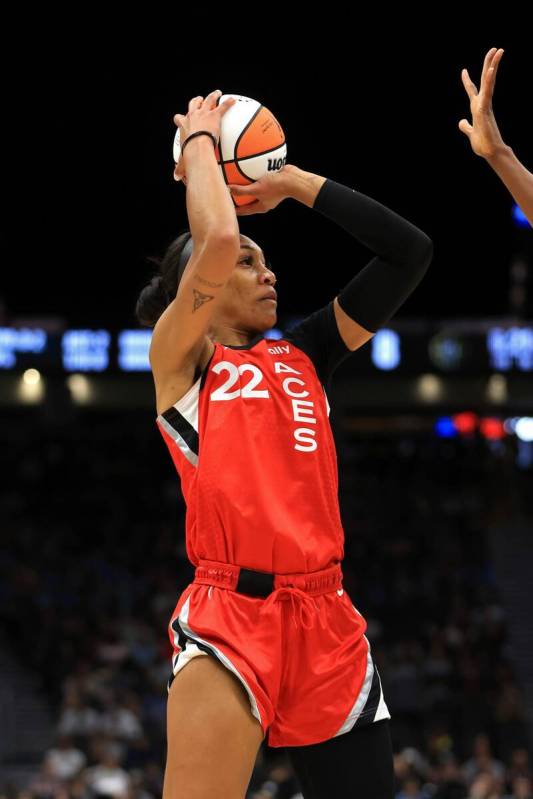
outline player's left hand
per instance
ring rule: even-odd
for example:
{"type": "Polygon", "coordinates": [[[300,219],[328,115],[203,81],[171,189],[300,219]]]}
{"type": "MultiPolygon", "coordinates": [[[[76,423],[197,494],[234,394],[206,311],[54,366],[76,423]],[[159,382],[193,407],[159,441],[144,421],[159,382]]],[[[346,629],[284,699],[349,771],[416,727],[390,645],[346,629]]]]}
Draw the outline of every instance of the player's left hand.
{"type": "Polygon", "coordinates": [[[267,173],[257,181],[246,185],[228,184],[231,193],[237,196],[253,196],[257,198],[253,203],[236,207],[235,211],[237,215],[247,215],[257,213],[265,213],[274,208],[283,200],[290,196],[288,189],[288,176],[298,168],[290,164],[285,164],[279,171],[267,173]]]}
{"type": "Polygon", "coordinates": [[[503,49],[492,48],[486,53],[482,71],[479,91],[471,79],[467,70],[463,69],[461,75],[462,81],[469,98],[472,117],[472,125],[465,119],[460,120],[458,127],[468,138],[474,152],[484,158],[491,158],[504,144],[493,113],[492,100],[498,66],[503,54],[503,49]]]}

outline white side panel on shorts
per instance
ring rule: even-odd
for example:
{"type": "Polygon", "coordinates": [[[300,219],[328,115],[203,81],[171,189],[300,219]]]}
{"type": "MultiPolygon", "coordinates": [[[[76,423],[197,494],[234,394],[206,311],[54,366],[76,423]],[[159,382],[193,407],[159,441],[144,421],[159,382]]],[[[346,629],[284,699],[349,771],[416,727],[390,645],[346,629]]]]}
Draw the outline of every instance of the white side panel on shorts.
{"type": "Polygon", "coordinates": [[[204,650],[199,649],[197,645],[189,641],[187,641],[185,648],[176,654],[173,664],[173,674],[176,675],[189,661],[198,656],[210,656],[204,650]]]}
{"type": "Polygon", "coordinates": [[[380,699],[376,714],[374,718],[374,722],[383,719],[390,718],[390,713],[384,699],[384,696],[380,679],[380,699]]]}
{"type": "Polygon", "coordinates": [[[355,724],[364,708],[369,696],[374,675],[374,667],[373,660],[370,653],[370,646],[365,636],[364,636],[368,646],[367,657],[367,664],[365,676],[362,687],[356,700],[345,721],[334,737],[350,731],[355,724]]]}
{"type": "MultiPolygon", "coordinates": [[[[356,722],[366,703],[370,692],[375,669],[371,655],[371,649],[370,644],[366,636],[363,636],[368,646],[367,663],[367,669],[364,682],[359,696],[352,710],[337,735],[350,730],[356,722]],[[368,670],[371,663],[372,665],[371,671],[368,670]],[[370,676],[370,681],[367,680],[370,676]]],[[[387,706],[384,697],[381,680],[378,672],[377,677],[379,682],[380,694],[379,702],[373,722],[391,717],[387,706]]],[[[362,615],[352,603],[352,608],[358,616],[362,617],[362,615]]]]}
{"type": "Polygon", "coordinates": [[[251,707],[252,715],[262,724],[260,712],[254,694],[242,676],[228,658],[216,647],[210,642],[201,638],[199,635],[192,630],[188,623],[190,597],[188,597],[181,610],[178,619],[180,626],[186,635],[192,639],[209,647],[216,655],[220,662],[234,674],[240,681],[244,687],[248,695],[251,707]]]}

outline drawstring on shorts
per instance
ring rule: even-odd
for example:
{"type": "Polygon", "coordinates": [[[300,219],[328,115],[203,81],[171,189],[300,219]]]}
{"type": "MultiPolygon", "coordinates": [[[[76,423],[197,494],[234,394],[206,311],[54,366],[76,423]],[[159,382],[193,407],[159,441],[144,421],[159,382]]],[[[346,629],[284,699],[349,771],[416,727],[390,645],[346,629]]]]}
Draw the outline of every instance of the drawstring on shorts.
{"type": "Polygon", "coordinates": [[[305,629],[311,629],[315,624],[315,612],[318,617],[322,628],[325,629],[326,625],[318,605],[313,598],[306,592],[296,588],[285,586],[274,590],[266,599],[261,609],[262,612],[268,609],[274,602],[288,598],[291,600],[292,608],[292,619],[295,627],[297,628],[297,608],[299,612],[301,626],[305,629]],[[297,601],[296,597],[300,597],[300,602],[297,601]],[[306,614],[309,621],[309,623],[306,622],[306,614]]]}
{"type": "Polygon", "coordinates": [[[342,571],[339,563],[316,572],[289,574],[277,574],[249,569],[235,565],[202,559],[196,568],[194,583],[213,585],[254,597],[259,597],[265,600],[261,608],[261,613],[270,609],[275,602],[290,600],[292,607],[292,619],[294,626],[298,628],[298,619],[303,629],[310,629],[315,626],[317,615],[322,628],[326,629],[327,625],[319,604],[313,597],[342,588],[342,571]],[[297,584],[278,585],[284,581],[297,584]]]}

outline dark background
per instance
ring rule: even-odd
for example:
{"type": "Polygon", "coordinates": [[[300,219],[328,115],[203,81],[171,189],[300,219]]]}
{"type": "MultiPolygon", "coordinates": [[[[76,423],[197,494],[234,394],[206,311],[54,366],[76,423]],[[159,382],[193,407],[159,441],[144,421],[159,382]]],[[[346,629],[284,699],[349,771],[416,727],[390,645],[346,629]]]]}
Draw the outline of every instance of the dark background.
{"type": "MultiPolygon", "coordinates": [[[[60,314],[71,325],[116,328],[136,325],[133,313],[136,297],[152,272],[145,257],[160,253],[186,223],[184,186],[172,180],[173,113],[186,113],[190,97],[217,89],[256,98],[273,112],[286,132],[289,163],[356,188],[396,210],[431,236],[435,246],[434,260],[425,278],[396,317],[491,316],[508,312],[508,267],[519,236],[511,220],[512,199],[489,166],[472,152],[467,138],[457,128],[458,121],[469,114],[468,100],[459,75],[464,65],[478,84],[485,52],[493,45],[506,48],[498,73],[494,107],[502,135],[525,165],[532,165],[531,60],[525,20],[498,12],[492,27],[465,29],[463,19],[425,17],[396,23],[383,11],[386,36],[377,21],[363,25],[337,17],[330,33],[320,15],[308,18],[309,29],[273,25],[265,40],[210,26],[210,14],[195,22],[187,20],[185,8],[155,32],[132,35],[127,27],[99,25],[90,30],[83,21],[61,20],[66,30],[50,32],[27,41],[19,28],[12,35],[21,38],[4,83],[3,166],[4,207],[0,228],[1,288],[5,323],[30,314],[60,314]],[[208,44],[205,37],[208,28],[217,41],[208,44]]],[[[239,218],[239,227],[265,250],[278,276],[279,315],[307,313],[331,299],[371,255],[326,218],[291,199],[268,214],[239,218]]]]}
{"type": "MultiPolygon", "coordinates": [[[[151,7],[134,33],[131,6],[118,22],[82,5],[59,13],[24,7],[25,20],[0,26],[1,108],[0,325],[33,315],[57,314],[70,325],[116,330],[136,325],[133,310],[138,293],[151,274],[145,257],[159,253],[186,223],[184,189],[172,180],[173,113],[185,113],[190,97],[217,89],[257,98],[277,116],[287,135],[289,162],[367,193],[421,227],[434,240],[435,257],[426,276],[395,317],[489,317],[508,313],[509,265],[518,249],[532,247],[531,230],[517,231],[511,221],[512,199],[491,168],[475,155],[457,125],[470,106],[459,75],[465,65],[478,83],[484,55],[491,46],[505,47],[496,87],[495,110],[504,139],[529,168],[533,168],[530,27],[517,6],[472,8],[478,19],[467,27],[464,7],[399,9],[393,19],[387,6],[374,6],[375,21],[361,18],[365,7],[302,6],[298,25],[286,23],[287,7],[198,7],[201,17],[192,19],[190,4],[169,6],[155,27],[151,7]]],[[[448,440],[434,433],[431,417],[457,409],[501,416],[516,407],[487,401],[484,378],[471,387],[449,382],[441,405],[419,401],[410,383],[358,381],[355,365],[370,354],[365,347],[346,362],[346,382],[338,381],[332,415],[339,464],[340,504],[346,534],[345,585],[365,617],[392,718],[398,791],[412,772],[404,747],[431,760],[416,779],[437,784],[448,797],[445,757],[452,752],[460,765],[472,755],[476,732],[489,733],[494,756],[506,762],[507,796],[511,788],[513,754],[528,742],[525,726],[531,722],[530,668],[531,480],[527,445],[511,434],[496,442],[480,431],[448,440]]],[[[99,713],[128,700],[142,721],[144,745],[129,747],[122,766],[139,769],[149,795],[160,796],[165,756],[166,683],[170,651],[165,629],[180,593],[192,577],[183,537],[184,507],[177,477],[155,427],[151,378],[139,374],[147,395],[138,405],[134,375],[102,385],[91,379],[97,401],[86,407],[72,403],[63,377],[45,371],[45,402],[22,405],[11,380],[16,406],[0,414],[0,470],[7,475],[0,486],[5,532],[0,558],[0,627],[21,665],[10,672],[21,680],[31,667],[53,710],[40,744],[33,724],[26,725],[33,744],[19,736],[7,742],[1,780],[28,784],[61,726],[68,686],[99,713]],[[124,660],[108,664],[105,653],[122,641],[124,660]]],[[[269,214],[239,218],[240,228],[262,246],[277,272],[280,316],[307,313],[329,301],[371,255],[349,236],[315,211],[288,199],[269,214]]],[[[251,795],[273,773],[267,747],[264,762],[256,764],[251,795]]],[[[100,757],[87,736],[75,740],[95,765],[100,757]]],[[[418,370],[425,369],[420,336],[412,356],[418,370]]],[[[522,388],[519,413],[531,411],[526,388],[522,388]]],[[[278,799],[293,795],[288,774],[278,799]]],[[[12,697],[28,697],[20,685],[9,689],[12,697]]]]}

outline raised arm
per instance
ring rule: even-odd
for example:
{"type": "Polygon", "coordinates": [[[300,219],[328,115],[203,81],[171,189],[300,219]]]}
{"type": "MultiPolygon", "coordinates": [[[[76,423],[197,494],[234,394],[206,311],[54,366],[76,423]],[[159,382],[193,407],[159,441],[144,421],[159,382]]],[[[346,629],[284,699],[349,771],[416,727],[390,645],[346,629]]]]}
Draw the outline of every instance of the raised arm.
{"type": "Polygon", "coordinates": [[[347,186],[319,175],[301,170],[293,165],[285,165],[279,173],[272,173],[249,186],[239,187],[230,184],[231,190],[238,194],[251,194],[257,197],[257,202],[237,208],[237,215],[264,212],[274,207],[283,199],[290,197],[319,212],[340,226],[373,252],[375,256],[349,282],[334,300],[334,312],[339,332],[349,350],[356,350],[372,337],[379,327],[390,319],[419,283],[431,262],[433,247],[431,239],[417,227],[390,209],[369,197],[347,186]]]}
{"type": "MultiPolygon", "coordinates": [[[[222,292],[235,266],[239,252],[239,230],[233,203],[216,160],[213,141],[210,135],[199,135],[191,139],[183,149],[179,165],[186,173],[186,207],[194,247],[179,284],[176,295],[164,311],[154,327],[150,350],[150,361],[155,377],[159,379],[178,372],[198,356],[204,347],[208,328],[222,292]]],[[[177,114],[174,119],[181,130],[182,147],[187,137],[200,130],[212,132],[218,143],[221,117],[236,100],[231,97],[219,106],[215,105],[221,93],[219,89],[205,98],[195,97],[190,102],[187,116],[177,114]]]]}

